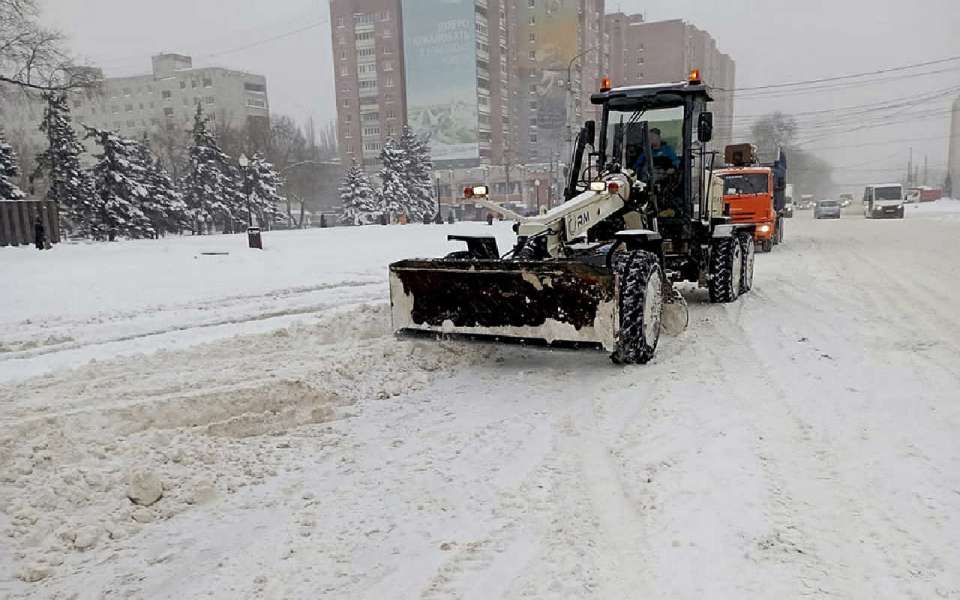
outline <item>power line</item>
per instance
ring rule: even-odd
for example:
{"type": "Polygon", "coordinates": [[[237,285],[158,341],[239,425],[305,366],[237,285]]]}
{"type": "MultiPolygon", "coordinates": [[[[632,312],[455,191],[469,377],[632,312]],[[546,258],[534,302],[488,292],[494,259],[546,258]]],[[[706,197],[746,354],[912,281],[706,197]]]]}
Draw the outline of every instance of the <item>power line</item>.
{"type": "Polygon", "coordinates": [[[730,93],[731,92],[738,92],[760,90],[775,88],[782,89],[782,88],[802,86],[825,83],[858,78],[874,75],[878,75],[909,70],[929,66],[951,62],[960,61],[960,55],[956,56],[897,67],[883,69],[846,75],[792,82],[730,89],[716,87],[711,89],[718,91],[730,93]]]}

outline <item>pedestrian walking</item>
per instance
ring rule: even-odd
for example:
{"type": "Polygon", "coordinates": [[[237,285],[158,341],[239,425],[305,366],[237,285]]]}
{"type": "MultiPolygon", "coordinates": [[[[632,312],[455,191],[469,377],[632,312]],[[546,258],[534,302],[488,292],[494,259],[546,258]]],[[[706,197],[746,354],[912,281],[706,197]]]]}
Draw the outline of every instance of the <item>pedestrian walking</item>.
{"type": "Polygon", "coordinates": [[[34,223],[34,234],[36,249],[41,250],[46,249],[46,233],[42,218],[41,216],[37,216],[34,223]]]}

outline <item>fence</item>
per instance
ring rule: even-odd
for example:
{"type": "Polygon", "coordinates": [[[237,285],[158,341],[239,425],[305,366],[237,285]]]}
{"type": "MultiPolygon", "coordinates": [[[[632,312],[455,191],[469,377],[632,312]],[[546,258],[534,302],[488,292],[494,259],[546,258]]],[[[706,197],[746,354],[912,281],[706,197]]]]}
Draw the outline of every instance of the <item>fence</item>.
{"type": "Polygon", "coordinates": [[[47,239],[51,243],[60,243],[60,229],[59,216],[56,203],[45,201],[0,201],[0,247],[7,246],[29,245],[34,243],[34,224],[38,215],[42,218],[47,239]]]}

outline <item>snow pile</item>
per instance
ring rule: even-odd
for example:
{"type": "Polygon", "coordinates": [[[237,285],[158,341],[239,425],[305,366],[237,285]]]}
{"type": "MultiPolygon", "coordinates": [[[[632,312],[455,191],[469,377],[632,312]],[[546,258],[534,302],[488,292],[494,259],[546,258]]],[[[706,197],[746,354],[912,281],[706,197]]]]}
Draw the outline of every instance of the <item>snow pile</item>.
{"type": "Polygon", "coordinates": [[[163,353],[87,366],[65,376],[52,376],[0,389],[1,416],[5,424],[0,439],[0,505],[8,521],[0,533],[12,546],[19,580],[34,582],[116,553],[135,553],[135,544],[126,541],[152,523],[171,519],[191,508],[257,485],[285,470],[291,451],[286,434],[321,438],[321,443],[339,443],[323,424],[350,415],[349,406],[361,399],[383,399],[421,388],[457,365],[474,360],[490,348],[428,343],[397,343],[391,333],[386,305],[342,310],[310,325],[298,325],[269,333],[199,346],[187,352],[163,353]]]}
{"type": "Polygon", "coordinates": [[[172,350],[243,333],[260,333],[322,316],[334,308],[387,300],[387,264],[404,258],[440,256],[463,247],[463,242],[447,242],[447,235],[497,235],[502,249],[508,248],[514,237],[508,222],[491,227],[474,222],[453,225],[337,228],[264,233],[265,252],[248,250],[245,236],[207,236],[119,242],[112,244],[65,244],[43,254],[26,248],[0,248],[0,280],[15,282],[0,297],[0,381],[17,379],[118,356],[165,349],[172,350]]]}

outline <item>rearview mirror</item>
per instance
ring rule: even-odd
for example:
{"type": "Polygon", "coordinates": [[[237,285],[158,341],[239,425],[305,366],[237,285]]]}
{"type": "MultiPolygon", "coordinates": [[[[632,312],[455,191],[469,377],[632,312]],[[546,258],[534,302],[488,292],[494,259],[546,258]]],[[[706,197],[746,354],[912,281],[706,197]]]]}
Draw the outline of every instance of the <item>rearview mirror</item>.
{"type": "Polygon", "coordinates": [[[584,123],[583,133],[584,135],[584,141],[585,145],[590,145],[592,148],[595,144],[596,130],[596,122],[593,120],[589,120],[584,123]]]}
{"type": "Polygon", "coordinates": [[[698,125],[698,140],[702,143],[706,143],[712,141],[713,123],[713,116],[712,112],[704,112],[700,114],[698,125]]]}

